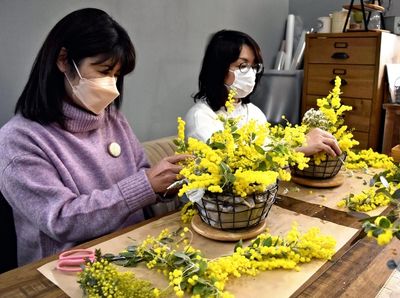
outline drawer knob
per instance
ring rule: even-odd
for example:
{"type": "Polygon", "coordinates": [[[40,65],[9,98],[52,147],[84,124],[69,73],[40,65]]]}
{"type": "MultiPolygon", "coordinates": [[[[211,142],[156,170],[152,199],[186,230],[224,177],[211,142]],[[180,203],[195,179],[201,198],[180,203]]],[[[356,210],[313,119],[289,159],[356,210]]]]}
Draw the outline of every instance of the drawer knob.
{"type": "MultiPolygon", "coordinates": [[[[348,84],[348,82],[344,79],[342,77],[341,82],[341,86],[344,86],[348,84]]],[[[329,81],[330,84],[334,86],[335,84],[335,79],[333,79],[329,81]]]]}
{"type": "Polygon", "coordinates": [[[350,57],[347,53],[343,52],[338,52],[334,53],[331,57],[331,58],[336,59],[343,59],[341,60],[348,59],[350,57]]]}

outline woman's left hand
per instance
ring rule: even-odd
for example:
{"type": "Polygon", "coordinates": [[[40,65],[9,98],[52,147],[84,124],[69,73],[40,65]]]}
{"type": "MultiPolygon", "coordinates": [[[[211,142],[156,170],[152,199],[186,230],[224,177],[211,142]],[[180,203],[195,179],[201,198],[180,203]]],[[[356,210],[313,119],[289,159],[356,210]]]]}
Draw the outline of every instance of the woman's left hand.
{"type": "Polygon", "coordinates": [[[323,151],[333,157],[341,154],[342,153],[339,147],[338,143],[336,139],[333,135],[328,132],[318,128],[314,128],[306,135],[306,139],[307,145],[298,148],[297,150],[304,153],[307,156],[309,156],[319,152],[323,151]]]}
{"type": "Polygon", "coordinates": [[[168,187],[177,180],[177,176],[182,168],[179,164],[179,162],[192,157],[191,155],[183,154],[179,154],[177,155],[169,156],[164,158],[158,163],[152,167],[146,170],[146,174],[149,181],[155,193],[165,193],[168,187]]]}

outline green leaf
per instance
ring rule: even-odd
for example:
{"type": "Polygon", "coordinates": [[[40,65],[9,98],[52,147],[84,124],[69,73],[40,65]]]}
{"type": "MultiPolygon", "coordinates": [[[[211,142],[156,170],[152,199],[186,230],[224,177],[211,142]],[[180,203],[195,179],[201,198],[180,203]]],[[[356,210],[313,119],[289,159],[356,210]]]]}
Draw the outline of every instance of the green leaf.
{"type": "Polygon", "coordinates": [[[396,238],[400,240],[400,230],[398,231],[393,234],[396,238]]]}
{"type": "Polygon", "coordinates": [[[199,271],[198,275],[202,276],[205,272],[207,268],[207,263],[205,261],[201,260],[198,264],[199,264],[199,271]]]}
{"type": "Polygon", "coordinates": [[[181,145],[181,141],[176,139],[173,139],[173,143],[177,146],[179,147],[181,145]]]}
{"type": "Polygon", "coordinates": [[[265,151],[266,152],[263,148],[258,145],[254,144],[254,147],[257,152],[262,155],[265,155],[265,151]]]}
{"type": "Polygon", "coordinates": [[[243,246],[243,242],[241,238],[236,244],[234,248],[234,252],[236,252],[237,248],[242,248],[243,246]]]}
{"type": "Polygon", "coordinates": [[[384,230],[380,228],[378,228],[374,230],[373,233],[372,233],[375,238],[376,238],[381,234],[385,231],[384,230]]]}
{"type": "Polygon", "coordinates": [[[389,219],[388,221],[388,219],[384,217],[380,219],[379,223],[379,227],[386,229],[390,227],[391,223],[389,219]]]}
{"type": "Polygon", "coordinates": [[[104,258],[108,260],[112,259],[116,256],[115,255],[110,253],[107,253],[103,255],[103,259],[104,258]]]}
{"type": "Polygon", "coordinates": [[[393,199],[395,199],[399,200],[400,198],[400,188],[396,190],[392,195],[393,199]]]}
{"type": "Polygon", "coordinates": [[[199,295],[201,297],[205,297],[205,293],[207,289],[207,286],[205,284],[199,283],[199,281],[198,280],[195,286],[194,284],[193,290],[193,294],[195,295],[199,295]]]}
{"type": "Polygon", "coordinates": [[[136,252],[137,250],[137,246],[135,245],[130,245],[132,246],[128,246],[127,249],[128,252],[136,252]]]}
{"type": "Polygon", "coordinates": [[[282,145],[278,145],[275,149],[275,151],[283,155],[287,154],[288,152],[286,146],[282,145]]]}
{"type": "Polygon", "coordinates": [[[384,187],[383,188],[379,188],[376,192],[377,193],[382,193],[386,196],[390,198],[391,196],[390,192],[384,187]]]}
{"type": "Polygon", "coordinates": [[[218,142],[214,142],[210,144],[210,147],[213,149],[224,149],[226,148],[225,144],[218,142]]]}
{"type": "Polygon", "coordinates": [[[255,244],[255,245],[259,246],[261,239],[260,238],[256,238],[256,239],[251,245],[251,246],[255,244]]]}
{"type": "Polygon", "coordinates": [[[262,245],[263,246],[270,247],[272,244],[272,237],[270,237],[268,238],[263,240],[262,245]]]}
{"type": "Polygon", "coordinates": [[[260,163],[257,168],[258,171],[267,171],[267,166],[265,161],[264,161],[260,162],[260,163]]]}
{"type": "Polygon", "coordinates": [[[236,178],[232,173],[228,173],[226,177],[228,182],[233,183],[235,182],[236,178]]]}
{"type": "MultiPolygon", "coordinates": [[[[178,229],[174,231],[173,234],[175,236],[179,235],[184,229],[183,227],[178,227],[180,228],[176,228],[178,229]]],[[[172,241],[171,242],[175,241],[174,240],[170,238],[172,241]]]]}
{"type": "Polygon", "coordinates": [[[182,259],[186,261],[190,261],[190,258],[185,254],[180,252],[176,252],[175,251],[174,256],[180,259],[182,259]]]}
{"type": "Polygon", "coordinates": [[[232,133],[232,135],[235,141],[236,140],[240,138],[240,134],[236,133],[232,133]]]}
{"type": "Polygon", "coordinates": [[[226,173],[231,172],[231,171],[228,165],[223,162],[221,162],[220,165],[221,168],[223,173],[226,173]]]}

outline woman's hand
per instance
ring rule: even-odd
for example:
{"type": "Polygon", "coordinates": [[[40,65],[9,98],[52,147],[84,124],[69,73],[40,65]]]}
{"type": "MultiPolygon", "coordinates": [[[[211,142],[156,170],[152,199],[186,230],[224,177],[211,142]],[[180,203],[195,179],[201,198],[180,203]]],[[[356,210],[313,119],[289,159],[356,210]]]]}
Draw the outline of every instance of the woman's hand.
{"type": "Polygon", "coordinates": [[[323,151],[333,157],[341,154],[342,153],[340,149],[337,141],[333,135],[326,131],[322,130],[318,128],[314,128],[306,135],[306,139],[307,145],[298,148],[297,150],[304,153],[307,156],[309,156],[319,152],[323,151]]]}
{"type": "Polygon", "coordinates": [[[192,157],[191,155],[181,154],[177,155],[169,156],[164,158],[158,163],[152,167],[146,170],[146,174],[149,181],[155,193],[166,193],[167,187],[177,180],[177,176],[182,168],[181,166],[176,164],[179,162],[192,157]]]}

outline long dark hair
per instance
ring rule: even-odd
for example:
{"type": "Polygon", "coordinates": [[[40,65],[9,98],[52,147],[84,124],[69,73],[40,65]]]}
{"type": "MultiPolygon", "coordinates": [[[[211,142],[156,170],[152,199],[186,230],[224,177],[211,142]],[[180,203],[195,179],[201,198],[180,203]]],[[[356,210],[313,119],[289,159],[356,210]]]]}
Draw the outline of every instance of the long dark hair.
{"type": "MultiPolygon", "coordinates": [[[[256,41],[248,35],[242,32],[230,30],[221,30],[214,34],[211,38],[207,46],[199,77],[199,90],[194,96],[194,100],[205,99],[210,107],[215,111],[224,106],[228,96],[228,91],[224,83],[225,78],[229,70],[229,66],[238,59],[243,46],[246,45],[251,48],[255,56],[255,63],[263,63],[260,48],[256,41]]],[[[249,103],[249,95],[241,99],[243,103],[249,103]]],[[[261,74],[256,75],[256,85],[253,91],[253,93],[261,76],[261,74]]]]}
{"type": "Polygon", "coordinates": [[[72,66],[72,59],[78,64],[84,58],[100,55],[102,61],[96,61],[100,63],[110,59],[115,66],[119,62],[121,66],[120,73],[116,84],[121,95],[112,103],[119,109],[122,102],[123,84],[123,76],[134,70],[136,57],[134,46],[126,31],[104,11],[92,8],[87,8],[72,12],[59,21],[50,32],[44,42],[35,60],[27,83],[16,105],[15,113],[20,112],[24,117],[43,124],[57,122],[63,126],[65,119],[62,109],[62,103],[66,94],[64,83],[64,75],[58,68],[56,63],[61,49],[65,48],[67,52],[68,62],[72,66]]]}

